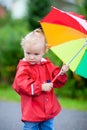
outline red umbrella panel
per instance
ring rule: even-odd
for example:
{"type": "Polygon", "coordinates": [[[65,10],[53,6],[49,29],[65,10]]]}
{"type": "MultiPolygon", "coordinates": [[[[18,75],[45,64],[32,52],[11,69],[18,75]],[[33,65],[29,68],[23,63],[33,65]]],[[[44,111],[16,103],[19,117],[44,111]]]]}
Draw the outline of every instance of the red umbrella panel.
{"type": "Polygon", "coordinates": [[[64,63],[68,63],[70,65],[70,69],[77,74],[86,78],[87,78],[87,68],[86,70],[87,62],[87,43],[85,43],[87,39],[87,23],[85,19],[83,19],[82,15],[76,14],[77,13],[67,12],[63,11],[58,9],[54,7],[53,6],[51,10],[40,22],[41,25],[45,35],[48,43],[51,48],[50,48],[64,63]]]}

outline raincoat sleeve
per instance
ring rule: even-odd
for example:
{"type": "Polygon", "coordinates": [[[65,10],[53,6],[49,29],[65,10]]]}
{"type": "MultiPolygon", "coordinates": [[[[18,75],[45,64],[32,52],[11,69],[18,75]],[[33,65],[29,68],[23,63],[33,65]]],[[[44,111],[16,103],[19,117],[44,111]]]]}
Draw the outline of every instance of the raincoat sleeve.
{"type": "Polygon", "coordinates": [[[40,94],[42,90],[41,89],[41,83],[38,81],[34,81],[34,80],[30,78],[28,70],[22,67],[20,67],[17,71],[14,81],[12,86],[15,91],[20,95],[23,95],[24,94],[29,96],[38,95],[40,94]]]}
{"type": "MultiPolygon", "coordinates": [[[[54,87],[59,88],[65,85],[66,82],[68,78],[69,77],[65,74],[59,76],[58,77],[54,82],[54,87]]],[[[60,67],[56,67],[53,71],[52,74],[52,78],[54,78],[60,71],[60,67]]]]}

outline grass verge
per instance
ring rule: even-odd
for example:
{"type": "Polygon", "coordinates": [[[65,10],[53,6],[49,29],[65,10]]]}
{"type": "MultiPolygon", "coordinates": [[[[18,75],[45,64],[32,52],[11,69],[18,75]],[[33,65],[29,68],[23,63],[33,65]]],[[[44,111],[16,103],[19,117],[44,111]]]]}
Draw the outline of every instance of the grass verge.
{"type": "Polygon", "coordinates": [[[63,98],[59,98],[59,102],[60,102],[63,108],[68,109],[74,110],[87,111],[87,101],[85,100],[77,99],[63,98]]]}
{"type": "MultiPolygon", "coordinates": [[[[87,101],[85,100],[81,100],[66,98],[58,98],[58,99],[60,103],[64,109],[69,109],[76,110],[87,111],[87,101]]],[[[12,101],[19,102],[20,100],[20,96],[13,90],[11,86],[5,88],[1,87],[0,88],[0,100],[3,101],[12,101]]]]}
{"type": "Polygon", "coordinates": [[[1,87],[0,90],[0,100],[5,101],[14,101],[19,102],[20,100],[20,96],[11,88],[13,87],[8,86],[10,87],[4,87],[6,88],[1,87]]]}

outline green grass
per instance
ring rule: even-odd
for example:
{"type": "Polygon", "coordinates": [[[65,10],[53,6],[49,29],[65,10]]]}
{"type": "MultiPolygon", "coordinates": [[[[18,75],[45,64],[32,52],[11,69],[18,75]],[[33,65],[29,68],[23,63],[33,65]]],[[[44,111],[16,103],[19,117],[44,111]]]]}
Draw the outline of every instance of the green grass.
{"type": "MultiPolygon", "coordinates": [[[[66,98],[59,98],[59,101],[62,107],[66,109],[78,110],[83,111],[87,111],[87,101],[85,100],[81,100],[66,98]]],[[[9,87],[7,87],[3,88],[5,87],[0,87],[0,100],[3,101],[12,101],[19,102],[20,100],[20,98],[18,94],[13,90],[11,86],[9,87]]]]}
{"type": "Polygon", "coordinates": [[[20,97],[19,96],[12,88],[13,87],[7,87],[5,88],[0,88],[0,100],[7,101],[14,101],[19,102],[20,101],[20,97]]]}
{"type": "Polygon", "coordinates": [[[76,99],[64,98],[59,98],[59,102],[60,102],[63,108],[75,110],[87,111],[87,100],[76,99]]]}

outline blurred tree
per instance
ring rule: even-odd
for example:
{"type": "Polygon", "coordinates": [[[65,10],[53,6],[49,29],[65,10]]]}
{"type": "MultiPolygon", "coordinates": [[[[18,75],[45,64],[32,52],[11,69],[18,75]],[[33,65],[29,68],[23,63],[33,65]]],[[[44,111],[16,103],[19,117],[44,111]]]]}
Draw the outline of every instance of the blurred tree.
{"type": "Polygon", "coordinates": [[[34,30],[36,28],[40,27],[40,25],[38,21],[40,20],[47,14],[51,7],[51,0],[35,0],[31,1],[33,0],[28,0],[27,3],[28,16],[27,16],[29,24],[29,30],[34,30]]]}
{"type": "Polygon", "coordinates": [[[87,0],[83,0],[83,4],[84,14],[86,17],[87,20],[87,0]]]}
{"type": "Polygon", "coordinates": [[[20,44],[19,34],[18,32],[14,30],[8,25],[6,25],[2,30],[1,28],[0,34],[3,34],[1,35],[0,36],[0,45],[1,49],[0,54],[0,72],[2,80],[10,82],[12,82],[12,79],[14,76],[15,71],[17,63],[20,53],[20,46],[19,42],[20,44]]]}
{"type": "Polygon", "coordinates": [[[87,0],[76,0],[77,8],[77,13],[84,15],[87,20],[87,0]]]}
{"type": "MultiPolygon", "coordinates": [[[[21,47],[20,48],[20,43],[22,38],[25,34],[26,32],[27,34],[27,29],[24,27],[28,26],[26,25],[26,21],[22,20],[16,20],[12,21],[12,20],[8,23],[3,24],[3,25],[0,30],[0,83],[1,81],[4,82],[12,83],[14,78],[15,73],[18,62],[21,57],[23,57],[23,53],[21,47]],[[21,26],[22,24],[22,28],[21,26]]],[[[8,22],[8,19],[7,20],[8,22]]]]}

